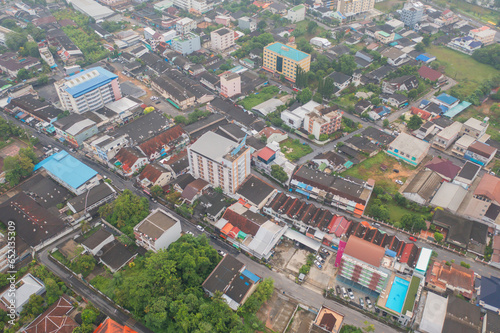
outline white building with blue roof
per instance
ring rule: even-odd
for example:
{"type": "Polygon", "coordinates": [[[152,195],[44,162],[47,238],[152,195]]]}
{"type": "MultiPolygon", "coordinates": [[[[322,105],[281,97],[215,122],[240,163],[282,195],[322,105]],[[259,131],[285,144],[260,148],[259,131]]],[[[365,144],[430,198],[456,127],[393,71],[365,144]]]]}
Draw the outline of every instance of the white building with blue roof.
{"type": "Polygon", "coordinates": [[[433,98],[432,101],[433,102],[441,106],[445,106],[448,110],[458,105],[460,101],[460,100],[452,96],[445,93],[443,93],[438,96],[433,98]]]}
{"type": "Polygon", "coordinates": [[[56,181],[76,195],[80,195],[91,189],[99,184],[98,173],[88,166],[72,156],[68,152],[64,151],[51,155],[36,165],[34,169],[36,171],[42,168],[56,181]]]}
{"type": "Polygon", "coordinates": [[[118,80],[118,76],[101,67],[94,67],[81,72],[72,76],[67,77],[54,83],[57,93],[63,109],[71,112],[82,113],[99,109],[108,103],[122,99],[121,89],[118,80]]]}

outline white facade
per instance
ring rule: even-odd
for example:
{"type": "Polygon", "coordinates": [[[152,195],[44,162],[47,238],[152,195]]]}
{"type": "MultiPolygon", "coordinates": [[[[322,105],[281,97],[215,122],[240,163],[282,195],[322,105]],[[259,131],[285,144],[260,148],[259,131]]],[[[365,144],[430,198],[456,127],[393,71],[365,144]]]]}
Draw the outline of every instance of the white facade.
{"type": "Polygon", "coordinates": [[[134,228],[134,232],[137,244],[143,247],[147,250],[157,252],[158,250],[167,249],[169,245],[178,240],[181,235],[181,225],[179,220],[172,215],[161,209],[157,208],[134,228]]]}
{"type": "Polygon", "coordinates": [[[286,17],[289,20],[293,23],[296,23],[304,20],[305,18],[306,12],[306,8],[304,5],[300,4],[300,5],[294,7],[288,10],[288,13],[286,17]]]}
{"type": "Polygon", "coordinates": [[[234,31],[230,29],[226,28],[222,28],[211,32],[211,48],[214,50],[223,51],[235,45],[234,36],[234,31]]]}
{"type": "Polygon", "coordinates": [[[195,29],[196,29],[197,26],[196,21],[186,17],[176,22],[176,30],[178,34],[183,35],[190,32],[195,29]]]}
{"type": "Polygon", "coordinates": [[[310,40],[310,42],[311,44],[318,47],[327,48],[331,46],[331,42],[328,41],[328,39],[319,37],[315,37],[310,40]]]}
{"type": "Polygon", "coordinates": [[[295,129],[300,129],[303,125],[305,116],[312,111],[321,104],[311,101],[304,105],[292,111],[287,110],[281,113],[281,118],[285,123],[286,125],[295,129]]]}

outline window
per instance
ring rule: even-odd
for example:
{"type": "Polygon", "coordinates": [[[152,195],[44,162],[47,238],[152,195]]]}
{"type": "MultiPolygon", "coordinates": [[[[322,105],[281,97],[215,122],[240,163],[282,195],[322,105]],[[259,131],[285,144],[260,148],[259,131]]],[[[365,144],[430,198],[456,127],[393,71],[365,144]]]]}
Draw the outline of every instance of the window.
{"type": "Polygon", "coordinates": [[[411,158],[412,161],[416,161],[416,158],[414,157],[411,158]]]}

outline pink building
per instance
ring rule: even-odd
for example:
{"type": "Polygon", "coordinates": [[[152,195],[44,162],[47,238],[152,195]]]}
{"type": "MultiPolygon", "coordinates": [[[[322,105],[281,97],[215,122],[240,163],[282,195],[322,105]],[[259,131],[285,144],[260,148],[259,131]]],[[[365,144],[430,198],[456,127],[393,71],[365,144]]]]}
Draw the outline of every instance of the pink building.
{"type": "Polygon", "coordinates": [[[231,22],[231,18],[228,16],[223,15],[219,15],[215,17],[215,21],[217,24],[221,24],[227,27],[228,26],[229,26],[231,22]]]}
{"type": "Polygon", "coordinates": [[[237,95],[241,93],[241,79],[239,75],[235,73],[229,72],[228,72],[221,74],[220,79],[221,91],[221,95],[227,98],[237,95]]]}

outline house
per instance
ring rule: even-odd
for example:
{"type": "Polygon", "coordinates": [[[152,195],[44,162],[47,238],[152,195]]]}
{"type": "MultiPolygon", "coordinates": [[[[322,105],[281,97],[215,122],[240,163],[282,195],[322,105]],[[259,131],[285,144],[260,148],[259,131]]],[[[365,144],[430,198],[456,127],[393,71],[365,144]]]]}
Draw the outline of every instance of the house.
{"type": "Polygon", "coordinates": [[[51,333],[61,333],[72,332],[75,328],[79,327],[78,323],[72,318],[69,315],[74,308],[71,300],[67,295],[63,295],[45,311],[22,330],[23,333],[38,333],[42,332],[51,333]]]}
{"type": "Polygon", "coordinates": [[[318,140],[323,139],[323,136],[328,136],[336,131],[340,130],[342,123],[342,118],[343,112],[337,109],[339,107],[321,107],[314,110],[306,114],[304,118],[304,128],[308,133],[312,135],[318,140]]]}
{"type": "Polygon", "coordinates": [[[58,136],[59,140],[67,142],[73,146],[80,147],[86,139],[87,139],[98,133],[98,129],[94,121],[83,116],[79,114],[71,114],[55,121],[53,125],[58,136]]]}
{"type": "Polygon", "coordinates": [[[236,193],[240,198],[261,210],[263,206],[267,203],[267,201],[278,191],[270,185],[259,178],[252,175],[250,175],[244,183],[240,185],[236,193]]]}
{"type": "Polygon", "coordinates": [[[426,275],[426,286],[430,289],[442,294],[449,290],[462,295],[468,299],[472,298],[474,290],[474,271],[452,262],[451,265],[446,264],[445,260],[441,261],[436,261],[430,266],[426,275]]]}
{"type": "Polygon", "coordinates": [[[272,12],[274,14],[285,15],[287,11],[287,6],[284,4],[278,2],[274,2],[270,4],[270,6],[266,9],[272,12]]]}
{"type": "Polygon", "coordinates": [[[345,170],[347,166],[345,166],[348,161],[347,159],[337,153],[333,151],[329,151],[327,152],[321,153],[314,157],[311,161],[318,165],[319,170],[324,170],[327,168],[333,171],[337,172],[341,172],[345,170]]]}
{"type": "Polygon", "coordinates": [[[396,78],[383,82],[382,87],[383,92],[386,93],[392,94],[398,91],[409,91],[418,87],[418,82],[417,78],[413,75],[406,75],[401,77],[396,78]]]}
{"type": "Polygon", "coordinates": [[[441,184],[442,179],[439,174],[429,170],[430,171],[421,171],[414,176],[414,177],[406,187],[403,192],[403,196],[410,200],[415,202],[421,205],[427,204],[434,195],[438,189],[441,184]]]}
{"type": "Polygon", "coordinates": [[[394,47],[392,47],[382,51],[381,56],[386,57],[389,65],[397,67],[403,64],[409,60],[409,58],[407,58],[407,54],[400,50],[394,47]]]}
{"type": "Polygon", "coordinates": [[[443,182],[429,204],[430,206],[435,207],[439,207],[449,211],[453,213],[457,212],[464,199],[467,194],[467,190],[461,186],[457,184],[447,182],[443,182]]]}
{"type": "Polygon", "coordinates": [[[174,173],[169,170],[162,168],[155,164],[147,164],[144,168],[137,178],[137,179],[141,186],[145,189],[151,190],[152,186],[159,186],[163,188],[170,181],[176,176],[174,173]]]}
{"type": "Polygon", "coordinates": [[[94,233],[83,241],[81,245],[82,245],[87,252],[95,256],[101,251],[104,246],[114,241],[114,235],[107,231],[105,227],[101,227],[98,231],[94,233]]]}
{"type": "Polygon", "coordinates": [[[22,57],[17,55],[19,54],[12,52],[4,52],[0,57],[0,70],[12,78],[16,78],[20,70],[24,69],[28,71],[39,68],[41,64],[39,59],[30,56],[22,57]]]}
{"type": "Polygon", "coordinates": [[[34,295],[42,295],[46,290],[44,283],[30,273],[28,273],[22,277],[22,278],[15,282],[15,290],[8,289],[1,295],[0,300],[6,308],[10,309],[14,305],[15,314],[19,317],[22,311],[24,306],[28,303],[31,296],[34,295]]]}
{"type": "Polygon", "coordinates": [[[483,318],[484,314],[482,314],[481,309],[476,305],[450,294],[448,298],[448,305],[446,311],[446,316],[443,327],[443,332],[481,332],[483,328],[483,318]]]}
{"type": "MultiPolygon", "coordinates": [[[[450,244],[461,249],[467,249],[471,241],[471,237],[473,226],[482,224],[478,222],[472,222],[469,220],[445,211],[439,209],[435,211],[432,222],[435,226],[444,229],[446,233],[445,241],[450,244]]],[[[486,236],[487,226],[483,225],[486,227],[484,237],[484,241],[486,240],[486,236]]]]}
{"type": "Polygon", "coordinates": [[[422,120],[427,121],[432,120],[432,114],[429,112],[415,107],[411,107],[410,112],[410,114],[419,116],[422,120]]]}
{"type": "Polygon", "coordinates": [[[373,106],[373,104],[368,100],[364,100],[362,99],[355,104],[355,109],[354,111],[356,115],[360,116],[364,113],[369,111],[373,106]]]}
{"type": "Polygon", "coordinates": [[[460,185],[466,189],[468,189],[481,169],[481,168],[482,167],[477,164],[467,161],[461,169],[453,181],[453,183],[460,185]]]}
{"type": "Polygon", "coordinates": [[[384,44],[388,44],[394,41],[395,33],[389,33],[382,30],[378,30],[380,31],[376,31],[374,34],[375,39],[379,41],[384,44]]]}
{"type": "Polygon", "coordinates": [[[286,110],[281,113],[281,118],[287,126],[289,126],[295,129],[299,129],[303,127],[304,121],[305,116],[312,111],[322,107],[318,102],[310,101],[305,104],[293,110],[286,110]]]}
{"type": "Polygon", "coordinates": [[[238,19],[238,27],[244,30],[247,29],[251,32],[255,31],[257,28],[257,22],[254,18],[250,18],[245,16],[238,19]]]}
{"type": "Polygon", "coordinates": [[[379,147],[375,144],[371,142],[371,140],[365,137],[361,136],[352,136],[344,141],[345,145],[357,151],[367,155],[371,158],[379,152],[379,147]]]}
{"type": "Polygon", "coordinates": [[[65,151],[63,150],[50,156],[35,165],[34,171],[36,171],[43,168],[53,179],[76,195],[79,195],[98,185],[99,184],[98,173],[65,151]]]}
{"type": "Polygon", "coordinates": [[[310,44],[321,48],[328,48],[331,46],[331,42],[328,39],[319,37],[314,37],[310,39],[310,44]]]}
{"type": "Polygon", "coordinates": [[[181,235],[181,225],[179,220],[169,213],[160,208],[155,208],[147,217],[134,227],[134,233],[137,245],[143,247],[147,250],[150,250],[156,252],[163,249],[166,250],[170,244],[178,240],[181,235]]]}
{"type": "Polygon", "coordinates": [[[209,187],[209,183],[203,179],[199,178],[189,183],[184,189],[181,194],[181,198],[185,201],[191,204],[196,200],[198,199],[198,197],[202,195],[203,191],[209,187]]]}
{"type": "Polygon", "coordinates": [[[487,117],[482,121],[474,118],[470,118],[464,123],[462,128],[460,132],[460,136],[464,135],[465,134],[471,137],[476,139],[480,139],[486,132],[487,128],[488,130],[489,122],[488,124],[489,118],[487,117]]]}
{"type": "Polygon", "coordinates": [[[496,31],[487,26],[483,26],[480,28],[470,30],[469,35],[467,35],[471,37],[475,40],[482,43],[484,46],[494,43],[495,38],[496,34],[496,31]]]}
{"type": "Polygon", "coordinates": [[[493,147],[479,141],[475,141],[474,143],[469,146],[467,150],[464,154],[464,159],[471,161],[480,165],[484,166],[488,165],[491,160],[496,156],[497,149],[493,147]]]}
{"type": "Polygon", "coordinates": [[[239,307],[245,303],[248,298],[255,290],[261,278],[246,269],[245,265],[229,254],[224,257],[214,269],[203,283],[202,286],[205,292],[212,297],[218,292],[222,293],[222,297],[228,304],[230,308],[236,311],[239,307]]]}
{"type": "MultiPolygon", "coordinates": [[[[105,182],[103,182],[98,185],[87,192],[68,200],[67,205],[70,210],[75,214],[86,213],[94,214],[99,207],[113,200],[117,195],[116,191],[112,186],[105,182]]],[[[73,216],[76,218],[78,215],[73,216]]]]}
{"type": "Polygon", "coordinates": [[[436,134],[432,142],[433,147],[444,150],[447,150],[455,141],[458,137],[462,129],[462,123],[454,122],[453,124],[445,128],[436,134]]]}
{"type": "Polygon", "coordinates": [[[428,152],[430,147],[430,144],[405,133],[400,133],[396,139],[391,143],[386,151],[388,154],[396,158],[404,161],[414,166],[416,166],[424,159],[428,152]]]}
{"type": "MultiPolygon", "coordinates": [[[[344,315],[327,307],[324,304],[317,314],[315,319],[313,323],[314,327],[319,328],[321,332],[336,333],[340,332],[343,323],[344,315]]],[[[310,332],[316,332],[313,328],[310,332]]]]}
{"type": "Polygon", "coordinates": [[[500,278],[493,276],[489,277],[483,276],[481,279],[481,283],[480,288],[478,292],[479,305],[484,308],[493,311],[497,313],[500,311],[500,278]]]}
{"type": "Polygon", "coordinates": [[[140,169],[147,164],[148,158],[140,151],[129,148],[123,148],[108,162],[108,166],[116,170],[121,174],[126,177],[131,177],[134,173],[139,172],[140,169]]]}
{"type": "Polygon", "coordinates": [[[349,85],[351,81],[351,77],[350,76],[340,72],[332,72],[331,74],[327,76],[327,77],[332,79],[335,87],[338,89],[333,91],[336,94],[338,94],[349,85]]]}
{"type": "Polygon", "coordinates": [[[423,65],[419,68],[418,73],[421,78],[426,79],[432,82],[443,83],[446,79],[443,74],[427,66],[423,65]]]}
{"type": "Polygon", "coordinates": [[[174,151],[181,149],[189,142],[189,138],[187,134],[180,125],[175,125],[177,126],[172,127],[152,138],[138,145],[138,149],[151,161],[159,158],[166,155],[170,155],[174,151]]]}
{"type": "Polygon", "coordinates": [[[483,44],[479,41],[475,40],[473,37],[467,36],[465,37],[457,37],[451,40],[447,45],[448,47],[463,53],[470,55],[475,51],[481,48],[483,44]]]}
{"type": "Polygon", "coordinates": [[[271,127],[266,127],[259,132],[259,137],[265,136],[266,138],[266,143],[276,142],[280,143],[288,138],[288,134],[282,130],[271,127]]]}
{"type": "Polygon", "coordinates": [[[224,194],[216,191],[208,191],[198,198],[199,202],[198,206],[196,208],[201,210],[199,216],[205,216],[212,224],[218,221],[230,203],[229,202],[224,194]]]}
{"type": "Polygon", "coordinates": [[[368,126],[370,127],[365,128],[362,133],[361,133],[363,137],[365,137],[369,139],[375,144],[381,146],[385,146],[391,143],[395,138],[395,137],[389,134],[374,127],[368,126]]]}
{"type": "Polygon", "coordinates": [[[466,209],[465,214],[466,215],[478,221],[493,222],[498,218],[497,208],[500,204],[500,178],[499,178],[487,173],[484,175],[474,191],[473,196],[470,200],[469,204],[466,209]]]}
{"type": "Polygon", "coordinates": [[[137,253],[133,253],[129,251],[127,247],[116,239],[110,243],[106,244],[101,250],[103,252],[96,254],[99,259],[99,263],[101,263],[110,269],[111,273],[115,273],[128,264],[137,256],[137,253]]]}
{"type": "Polygon", "coordinates": [[[453,154],[463,157],[471,144],[473,144],[476,140],[476,139],[466,134],[464,134],[457,140],[453,146],[452,151],[453,154]]]}
{"type": "Polygon", "coordinates": [[[127,326],[125,326],[120,324],[108,317],[105,321],[98,326],[94,332],[95,333],[138,333],[127,326]]]}
{"type": "MultiPolygon", "coordinates": [[[[386,101],[392,106],[396,108],[400,108],[405,107],[409,104],[409,102],[408,98],[404,95],[396,93],[387,96],[386,101]]],[[[384,101],[384,99],[381,94],[380,98],[384,101]]]]}
{"type": "Polygon", "coordinates": [[[447,182],[451,182],[460,171],[460,167],[454,164],[450,160],[438,157],[434,157],[432,160],[425,165],[425,169],[433,171],[437,173],[447,182]]]}

